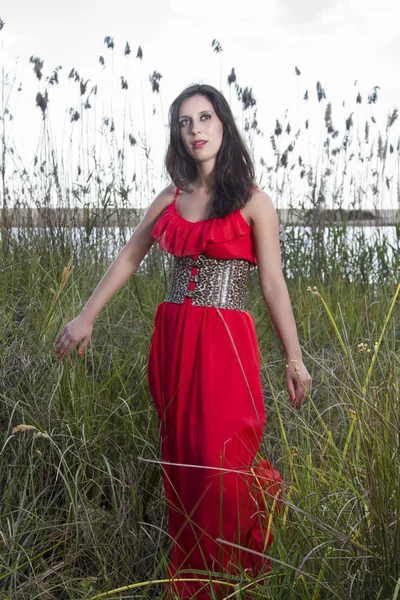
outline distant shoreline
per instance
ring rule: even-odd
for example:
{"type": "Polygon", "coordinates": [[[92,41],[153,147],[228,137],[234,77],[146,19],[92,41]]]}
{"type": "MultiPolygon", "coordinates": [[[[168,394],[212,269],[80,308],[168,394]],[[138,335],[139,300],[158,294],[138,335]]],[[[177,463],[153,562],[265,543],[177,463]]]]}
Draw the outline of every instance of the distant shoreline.
{"type": "MultiPolygon", "coordinates": [[[[4,221],[3,209],[0,209],[0,222],[1,226],[26,228],[71,226],[78,227],[132,227],[136,225],[145,213],[146,209],[123,208],[112,209],[52,208],[33,209],[27,208],[9,208],[4,221]]],[[[371,209],[351,210],[327,209],[323,210],[311,209],[304,211],[296,209],[277,209],[279,220],[282,225],[310,226],[320,224],[326,226],[343,223],[349,226],[394,226],[400,222],[400,207],[398,210],[392,209],[371,209]]]]}

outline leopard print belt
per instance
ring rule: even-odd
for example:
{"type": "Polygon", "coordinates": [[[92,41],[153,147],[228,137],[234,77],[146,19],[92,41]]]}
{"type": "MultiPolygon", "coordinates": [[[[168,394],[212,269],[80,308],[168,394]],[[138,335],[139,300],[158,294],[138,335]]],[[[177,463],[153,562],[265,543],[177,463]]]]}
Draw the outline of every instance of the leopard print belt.
{"type": "Polygon", "coordinates": [[[192,298],[192,305],[223,308],[244,311],[244,306],[250,262],[242,259],[231,259],[225,260],[209,257],[203,254],[174,258],[173,268],[169,288],[165,301],[180,304],[184,302],[185,297],[192,298]]]}

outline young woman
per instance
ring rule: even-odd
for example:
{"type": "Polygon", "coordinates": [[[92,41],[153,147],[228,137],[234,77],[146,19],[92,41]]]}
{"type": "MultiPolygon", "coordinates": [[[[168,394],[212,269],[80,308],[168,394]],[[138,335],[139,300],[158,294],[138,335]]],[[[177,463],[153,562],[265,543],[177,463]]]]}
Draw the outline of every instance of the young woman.
{"type": "MultiPolygon", "coordinates": [[[[172,588],[178,598],[211,598],[210,584],[195,581],[199,570],[215,573],[235,572],[248,568],[253,576],[268,569],[268,561],[260,558],[273,537],[267,534],[265,498],[279,500],[281,480],[269,461],[253,462],[260,444],[266,416],[261,383],[259,352],[253,318],[243,309],[249,265],[257,265],[262,294],[286,356],[286,383],[293,407],[300,407],[310,389],[311,379],[303,362],[289,296],[281,268],[278,220],[271,198],[254,184],[254,167],[249,153],[236,125],[229,105],[222,94],[212,86],[195,84],[187,87],[170,106],[170,140],[166,156],[166,168],[172,181],[154,200],[128,242],[102,279],[79,315],[62,329],[55,343],[58,359],[65,360],[80,342],[79,356],[89,343],[95,318],[106,303],[136,271],[156,239],[161,248],[175,256],[167,298],[157,308],[148,365],[149,388],[158,413],[166,495],[169,509],[169,531],[172,543],[169,575],[173,582],[167,589],[167,598],[172,588]]],[[[227,590],[213,583],[215,594],[227,590]]]]}

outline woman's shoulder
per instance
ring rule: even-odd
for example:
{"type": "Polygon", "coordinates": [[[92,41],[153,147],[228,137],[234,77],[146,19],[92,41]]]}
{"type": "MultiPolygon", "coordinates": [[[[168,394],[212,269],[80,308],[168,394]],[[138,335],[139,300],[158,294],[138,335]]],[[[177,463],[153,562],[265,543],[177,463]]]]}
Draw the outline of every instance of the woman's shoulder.
{"type": "Polygon", "coordinates": [[[153,204],[156,204],[161,209],[165,208],[173,202],[175,195],[177,189],[174,183],[171,183],[162,190],[158,194],[153,201],[153,204]]]}
{"type": "Polygon", "coordinates": [[[171,205],[174,199],[176,189],[175,184],[171,183],[161,190],[157,195],[152,201],[147,211],[148,214],[156,221],[161,217],[169,205],[171,205]]]}
{"type": "Polygon", "coordinates": [[[139,225],[142,228],[146,229],[150,228],[152,230],[161,219],[169,205],[171,205],[174,199],[175,189],[176,191],[175,185],[171,183],[159,192],[149,205],[139,225]]]}
{"type": "Polygon", "coordinates": [[[268,193],[267,193],[258,186],[255,185],[250,188],[250,197],[241,211],[243,215],[252,226],[262,212],[268,211],[275,210],[272,200],[268,193]]]}

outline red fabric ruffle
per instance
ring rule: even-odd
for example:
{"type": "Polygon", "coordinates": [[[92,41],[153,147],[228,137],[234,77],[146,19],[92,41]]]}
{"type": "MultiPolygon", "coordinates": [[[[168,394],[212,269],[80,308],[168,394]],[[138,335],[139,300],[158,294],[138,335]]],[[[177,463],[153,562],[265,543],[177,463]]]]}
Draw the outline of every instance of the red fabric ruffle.
{"type": "Polygon", "coordinates": [[[176,199],[167,207],[152,230],[152,235],[162,249],[176,256],[187,256],[195,254],[209,254],[217,258],[242,258],[250,261],[253,265],[257,264],[254,252],[251,228],[239,209],[223,217],[212,218],[196,222],[187,221],[177,212],[176,199]]]}

